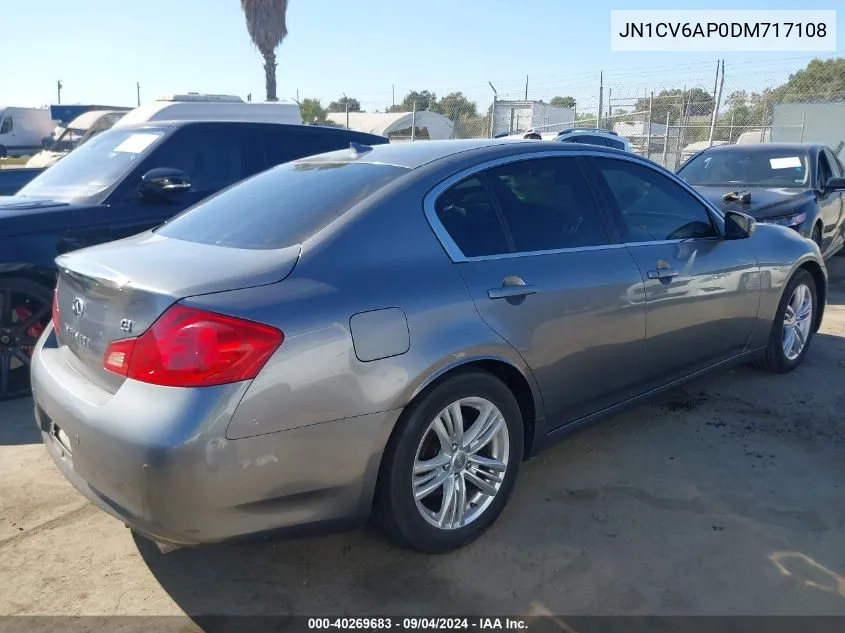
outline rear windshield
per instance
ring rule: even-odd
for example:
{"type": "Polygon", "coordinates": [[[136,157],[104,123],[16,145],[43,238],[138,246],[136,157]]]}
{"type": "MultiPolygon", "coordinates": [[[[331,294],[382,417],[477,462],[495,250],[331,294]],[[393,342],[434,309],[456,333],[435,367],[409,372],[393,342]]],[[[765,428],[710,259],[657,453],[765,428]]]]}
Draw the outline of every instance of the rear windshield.
{"type": "Polygon", "coordinates": [[[292,162],[275,167],[228,189],[180,214],[156,231],[160,235],[185,241],[245,249],[278,249],[300,243],[334,221],[359,202],[406,172],[404,168],[387,165],[360,163],[324,163],[292,162]]]}

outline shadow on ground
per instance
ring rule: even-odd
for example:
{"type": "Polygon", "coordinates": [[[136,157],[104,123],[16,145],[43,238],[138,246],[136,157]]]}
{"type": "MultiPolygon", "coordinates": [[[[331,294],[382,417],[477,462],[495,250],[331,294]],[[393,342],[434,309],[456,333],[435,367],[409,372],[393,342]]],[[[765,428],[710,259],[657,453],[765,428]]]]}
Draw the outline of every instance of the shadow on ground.
{"type": "Polygon", "coordinates": [[[41,437],[35,423],[32,411],[33,404],[31,398],[24,398],[0,403],[0,411],[2,415],[0,419],[0,446],[8,446],[41,443],[41,437]]]}
{"type": "Polygon", "coordinates": [[[479,542],[452,554],[430,557],[394,547],[374,528],[321,538],[241,543],[161,554],[152,543],[136,536],[136,545],[152,574],[178,606],[201,624],[203,615],[458,614],[476,613],[523,614],[540,604],[557,613],[696,613],[698,592],[715,593],[707,608],[748,613],[748,596],[758,591],[766,596],[764,611],[845,613],[845,599],[789,578],[772,560],[773,551],[795,551],[841,569],[845,562],[834,543],[842,540],[845,518],[841,507],[826,508],[825,498],[841,496],[845,426],[837,412],[845,411],[845,337],[819,334],[804,365],[792,374],[775,376],[744,367],[715,374],[664,395],[650,403],[576,433],[524,465],[513,500],[499,522],[479,542]],[[807,493],[807,474],[813,475],[815,490],[807,493]],[[808,385],[830,396],[821,402],[808,385]]]}

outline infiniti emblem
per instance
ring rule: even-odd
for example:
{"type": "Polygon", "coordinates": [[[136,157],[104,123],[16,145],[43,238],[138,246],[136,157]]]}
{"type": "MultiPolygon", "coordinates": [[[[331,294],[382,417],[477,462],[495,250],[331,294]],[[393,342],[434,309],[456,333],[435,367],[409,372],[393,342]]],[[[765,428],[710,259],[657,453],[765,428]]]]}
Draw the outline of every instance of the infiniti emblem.
{"type": "Polygon", "coordinates": [[[74,299],[71,308],[71,310],[74,316],[78,318],[81,318],[84,312],[85,306],[84,300],[78,297],[74,299]]]}

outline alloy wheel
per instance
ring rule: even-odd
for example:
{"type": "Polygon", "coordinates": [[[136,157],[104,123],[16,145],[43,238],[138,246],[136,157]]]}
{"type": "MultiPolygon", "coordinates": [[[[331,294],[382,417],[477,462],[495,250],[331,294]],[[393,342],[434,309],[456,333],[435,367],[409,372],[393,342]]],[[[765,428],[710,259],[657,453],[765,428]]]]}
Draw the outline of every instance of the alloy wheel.
{"type": "Polygon", "coordinates": [[[467,526],[482,516],[497,496],[507,473],[510,455],[510,440],[508,427],[500,410],[485,398],[469,397],[455,401],[440,412],[424,432],[415,456],[411,485],[417,509],[429,524],[442,530],[453,530],[467,526]]]}
{"type": "Polygon", "coordinates": [[[34,295],[10,287],[0,288],[0,401],[30,394],[29,370],[31,359],[36,343],[50,319],[51,305],[34,295]]]}
{"type": "Polygon", "coordinates": [[[809,288],[803,283],[796,286],[786,307],[784,316],[782,341],[784,356],[791,361],[796,359],[804,349],[809,338],[813,313],[813,295],[809,288]]]}

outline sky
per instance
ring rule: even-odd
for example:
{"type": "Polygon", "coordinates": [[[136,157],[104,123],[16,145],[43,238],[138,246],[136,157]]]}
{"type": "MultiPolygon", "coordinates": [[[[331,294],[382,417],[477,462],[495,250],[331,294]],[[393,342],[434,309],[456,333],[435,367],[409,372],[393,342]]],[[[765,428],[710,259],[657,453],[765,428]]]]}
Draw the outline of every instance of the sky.
{"type": "MultiPolygon", "coordinates": [[[[611,9],[676,9],[680,3],[640,0],[635,3],[619,1],[506,0],[289,0],[287,37],[277,52],[279,99],[316,97],[325,105],[344,94],[359,99],[366,110],[383,109],[412,89],[433,91],[440,95],[461,90],[485,109],[492,97],[489,80],[502,98],[524,98],[527,74],[528,98],[548,100],[558,94],[574,96],[587,110],[597,104],[600,71],[615,106],[622,107],[652,90],[697,85],[713,92],[717,58],[725,59],[725,94],[738,89],[755,90],[782,82],[814,57],[807,53],[613,52],[609,50],[611,9]]],[[[264,98],[263,60],[250,41],[238,0],[41,0],[11,3],[4,8],[0,52],[0,105],[39,106],[56,103],[56,81],[63,82],[62,102],[136,106],[136,81],[140,83],[142,103],[164,94],[192,91],[264,98]]],[[[795,0],[746,0],[739,8],[735,0],[708,0],[682,8],[796,9],[795,0]]],[[[833,9],[838,1],[801,0],[801,9],[833,9]]],[[[837,50],[842,54],[841,34],[837,50]]]]}

